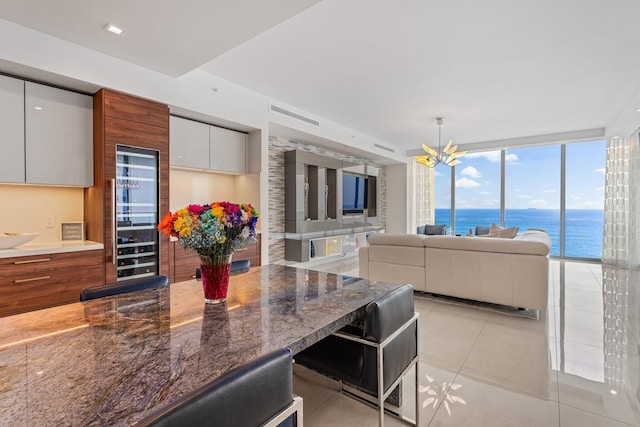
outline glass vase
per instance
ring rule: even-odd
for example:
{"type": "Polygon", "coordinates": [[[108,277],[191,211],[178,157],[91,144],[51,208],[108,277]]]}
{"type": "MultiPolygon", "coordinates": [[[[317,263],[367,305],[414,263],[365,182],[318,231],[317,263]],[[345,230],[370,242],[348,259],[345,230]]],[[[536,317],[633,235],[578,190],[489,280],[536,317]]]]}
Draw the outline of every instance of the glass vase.
{"type": "Polygon", "coordinates": [[[200,256],[201,264],[201,275],[204,294],[205,302],[209,304],[217,304],[225,302],[227,294],[232,254],[217,254],[213,256],[200,256]]]}

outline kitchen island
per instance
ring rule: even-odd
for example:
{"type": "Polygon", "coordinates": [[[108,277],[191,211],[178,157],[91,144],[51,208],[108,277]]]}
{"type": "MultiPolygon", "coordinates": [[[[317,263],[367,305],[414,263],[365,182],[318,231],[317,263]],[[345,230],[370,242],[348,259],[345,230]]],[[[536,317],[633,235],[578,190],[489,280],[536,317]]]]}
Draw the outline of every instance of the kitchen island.
{"type": "Polygon", "coordinates": [[[277,348],[288,347],[296,353],[362,316],[368,303],[397,285],[289,267],[270,265],[252,269],[247,273],[231,277],[227,303],[213,306],[204,304],[201,282],[195,280],[171,284],[168,288],[146,290],[0,318],[0,425],[53,425],[129,425],[148,413],[230,370],[277,348]]]}

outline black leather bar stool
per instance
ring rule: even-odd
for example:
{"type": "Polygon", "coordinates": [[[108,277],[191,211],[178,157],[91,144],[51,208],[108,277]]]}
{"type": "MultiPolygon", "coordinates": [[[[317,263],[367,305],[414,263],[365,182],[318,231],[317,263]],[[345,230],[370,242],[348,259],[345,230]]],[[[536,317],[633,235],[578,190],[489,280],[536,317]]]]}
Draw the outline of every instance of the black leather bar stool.
{"type": "Polygon", "coordinates": [[[393,414],[414,425],[419,425],[418,363],[418,313],[414,313],[413,290],[412,285],[405,285],[383,295],[367,305],[363,329],[353,326],[348,326],[295,355],[296,363],[340,381],[342,391],[350,395],[342,387],[344,383],[375,397],[379,414],[379,425],[384,426],[384,402],[407,374],[411,367],[415,367],[415,398],[416,402],[415,421],[397,414],[393,414]]]}
{"type": "Polygon", "coordinates": [[[292,357],[290,349],[280,349],[259,358],[245,365],[235,369],[149,415],[134,425],[148,427],[183,427],[214,426],[218,427],[299,426],[303,426],[302,398],[292,395],[292,357]]]}
{"type": "Polygon", "coordinates": [[[158,276],[153,276],[113,283],[111,284],[86,288],[81,290],[80,297],[80,301],[85,301],[98,298],[132,292],[145,289],[161,287],[169,285],[169,281],[167,276],[162,275],[158,276]]]}

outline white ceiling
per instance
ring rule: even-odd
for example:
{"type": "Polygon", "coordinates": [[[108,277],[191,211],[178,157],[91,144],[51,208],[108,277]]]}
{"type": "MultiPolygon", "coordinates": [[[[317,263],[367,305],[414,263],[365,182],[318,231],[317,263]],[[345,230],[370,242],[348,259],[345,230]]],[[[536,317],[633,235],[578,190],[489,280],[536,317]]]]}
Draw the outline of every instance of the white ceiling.
{"type": "Polygon", "coordinates": [[[273,0],[217,1],[125,0],[93,1],[79,0],[0,0],[0,17],[175,77],[199,68],[310,113],[330,120],[406,150],[419,149],[420,143],[437,144],[436,117],[444,117],[443,140],[454,139],[458,144],[501,145],[497,140],[540,141],[546,134],[584,135],[585,131],[609,126],[630,108],[640,108],[629,104],[640,89],[640,32],[637,28],[640,6],[638,0],[446,0],[273,0]],[[108,21],[128,30],[120,39],[102,30],[108,21]]]}

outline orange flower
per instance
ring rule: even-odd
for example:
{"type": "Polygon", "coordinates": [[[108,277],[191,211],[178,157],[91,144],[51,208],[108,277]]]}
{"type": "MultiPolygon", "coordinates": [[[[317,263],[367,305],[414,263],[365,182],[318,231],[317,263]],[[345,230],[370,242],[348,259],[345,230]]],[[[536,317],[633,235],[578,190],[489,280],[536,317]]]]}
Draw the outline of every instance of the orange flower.
{"type": "Polygon", "coordinates": [[[171,233],[173,228],[174,215],[169,211],[163,217],[158,225],[157,229],[160,231],[164,231],[164,235],[168,237],[171,233]]]}

